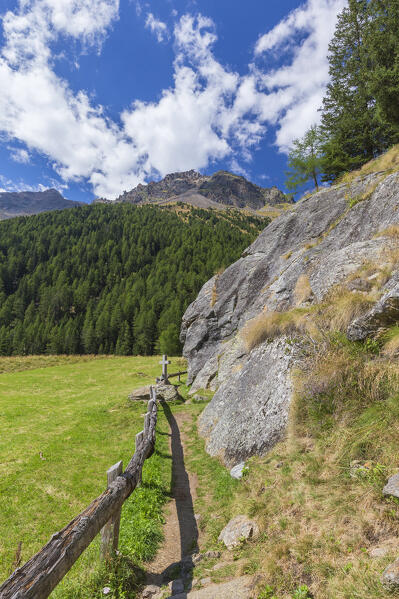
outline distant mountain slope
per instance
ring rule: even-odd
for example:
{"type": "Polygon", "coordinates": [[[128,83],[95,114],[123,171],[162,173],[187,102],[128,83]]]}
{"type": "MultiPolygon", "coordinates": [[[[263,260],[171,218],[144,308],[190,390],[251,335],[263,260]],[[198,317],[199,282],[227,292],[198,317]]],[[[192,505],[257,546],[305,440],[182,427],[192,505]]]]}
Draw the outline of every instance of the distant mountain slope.
{"type": "MultiPolygon", "coordinates": [[[[205,176],[193,170],[169,174],[159,182],[151,182],[146,185],[140,184],[129,192],[125,192],[115,201],[120,202],[128,202],[136,204],[151,203],[159,203],[167,201],[180,201],[205,208],[220,206],[233,206],[237,208],[248,208],[256,211],[267,205],[272,205],[287,202],[285,195],[276,187],[263,188],[250,182],[243,177],[226,171],[219,171],[210,176],[205,176]]],[[[105,200],[96,200],[100,202],[105,200]]]]}
{"type": "Polygon", "coordinates": [[[0,220],[20,216],[36,214],[47,211],[63,209],[81,205],[83,205],[79,202],[65,199],[56,189],[48,189],[41,192],[32,192],[28,191],[22,192],[0,192],[0,220]]]}

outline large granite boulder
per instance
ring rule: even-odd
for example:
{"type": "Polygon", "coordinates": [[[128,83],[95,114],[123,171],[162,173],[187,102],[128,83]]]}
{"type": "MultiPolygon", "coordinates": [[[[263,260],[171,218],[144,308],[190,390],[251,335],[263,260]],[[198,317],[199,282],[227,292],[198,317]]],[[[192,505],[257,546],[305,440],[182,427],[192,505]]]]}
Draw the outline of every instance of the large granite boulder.
{"type": "Polygon", "coordinates": [[[234,367],[203,412],[199,420],[199,433],[206,438],[206,450],[210,455],[221,457],[226,465],[230,468],[253,455],[263,453],[272,447],[283,435],[286,427],[292,390],[290,370],[295,358],[294,346],[288,345],[284,339],[278,339],[271,344],[265,343],[255,349],[234,367]]]}
{"type": "MultiPolygon", "coordinates": [[[[282,340],[265,344],[248,354],[238,335],[245,323],[265,310],[283,312],[298,305],[296,288],[300,278],[306,278],[310,291],[307,303],[320,302],[333,286],[344,283],[366,263],[373,262],[383,265],[391,260],[387,252],[392,240],[384,232],[392,225],[399,224],[399,175],[376,173],[359,178],[350,184],[343,184],[327,189],[302,200],[269,224],[238,261],[206,283],[183,317],[181,339],[184,344],[183,354],[188,360],[188,380],[193,392],[206,387],[218,390],[200,420],[200,432],[207,438],[207,450],[214,455],[220,455],[229,466],[257,453],[267,451],[284,433],[291,396],[290,371],[294,362],[296,340],[290,340],[289,346],[282,340]]],[[[381,299],[381,313],[390,313],[389,320],[397,317],[396,291],[388,281],[387,297],[381,299]]],[[[370,314],[367,322],[368,332],[375,329],[375,315],[370,314]]],[[[354,289],[357,294],[368,291],[354,289]]]]}

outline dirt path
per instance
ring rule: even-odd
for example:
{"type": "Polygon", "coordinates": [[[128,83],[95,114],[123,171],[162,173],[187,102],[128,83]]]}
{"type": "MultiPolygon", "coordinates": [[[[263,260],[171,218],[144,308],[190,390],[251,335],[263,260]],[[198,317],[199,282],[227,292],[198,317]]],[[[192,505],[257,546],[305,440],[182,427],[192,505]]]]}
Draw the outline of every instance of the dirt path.
{"type": "Polygon", "coordinates": [[[185,412],[180,412],[174,415],[167,404],[164,408],[170,427],[170,445],[172,457],[172,500],[168,506],[164,528],[165,540],[153,562],[149,563],[147,569],[147,584],[161,586],[165,571],[190,553],[198,548],[198,529],[194,511],[193,502],[196,496],[197,478],[186,471],[184,460],[184,434],[181,430],[185,424],[191,422],[192,414],[185,412]]]}

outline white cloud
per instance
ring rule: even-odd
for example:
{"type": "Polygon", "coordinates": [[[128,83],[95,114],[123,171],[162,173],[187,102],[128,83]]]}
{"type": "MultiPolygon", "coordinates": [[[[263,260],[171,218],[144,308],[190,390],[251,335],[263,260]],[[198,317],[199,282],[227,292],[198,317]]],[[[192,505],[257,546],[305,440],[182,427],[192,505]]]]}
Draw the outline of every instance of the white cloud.
{"type": "Polygon", "coordinates": [[[30,162],[30,154],[25,149],[19,148],[8,148],[10,151],[10,155],[12,159],[16,162],[23,164],[26,164],[30,162]]]}
{"type": "Polygon", "coordinates": [[[329,43],[334,33],[337,16],[347,4],[347,0],[308,0],[305,4],[291,13],[275,27],[259,39],[255,47],[255,55],[259,58],[265,53],[279,50],[279,60],[291,58],[286,64],[274,70],[264,73],[257,69],[256,74],[260,85],[265,94],[266,101],[262,102],[262,117],[279,126],[276,139],[277,146],[282,150],[287,150],[294,138],[302,136],[311,125],[319,120],[318,110],[321,106],[325,89],[329,79],[327,54],[329,43]],[[300,43],[295,42],[298,33],[304,38],[300,43]]]}
{"type": "Polygon", "coordinates": [[[231,171],[236,174],[241,175],[248,179],[250,178],[250,172],[243,167],[242,167],[236,158],[231,159],[230,167],[231,171]]]}
{"type": "Polygon", "coordinates": [[[143,5],[140,0],[136,0],[135,4],[136,12],[137,16],[140,17],[144,9],[143,5]]]}
{"type": "Polygon", "coordinates": [[[9,64],[20,67],[23,61],[47,62],[51,57],[50,43],[56,40],[59,35],[66,35],[81,39],[86,44],[92,45],[100,43],[112,22],[118,17],[119,5],[119,0],[19,0],[19,11],[7,11],[3,17],[3,23],[4,35],[7,41],[2,51],[3,57],[9,64]]]}
{"type": "Polygon", "coordinates": [[[83,91],[73,95],[66,81],[59,78],[54,72],[51,56],[51,44],[61,33],[81,40],[86,44],[98,46],[108,28],[118,15],[118,0],[21,0],[19,12],[7,12],[3,20],[4,34],[6,41],[0,56],[0,130],[25,143],[28,149],[32,148],[48,156],[56,172],[68,181],[83,178],[88,179],[97,194],[115,196],[121,188],[137,184],[142,178],[132,171],[136,164],[135,152],[116,125],[105,118],[101,107],[92,106],[88,97],[83,91]],[[120,157],[120,163],[115,165],[116,157],[120,157]]]}
{"type": "Polygon", "coordinates": [[[145,26],[147,28],[156,36],[158,42],[161,42],[169,38],[169,33],[167,25],[163,22],[157,19],[153,14],[154,13],[149,12],[146,19],[145,26]]]}
{"type": "MultiPolygon", "coordinates": [[[[176,54],[173,86],[163,91],[159,100],[154,102],[134,102],[121,113],[121,126],[107,118],[101,106],[94,106],[85,91],[74,93],[66,81],[55,74],[52,45],[61,36],[68,36],[82,42],[85,47],[99,48],[109,28],[118,17],[119,0],[19,0],[19,10],[6,12],[3,19],[5,44],[0,52],[0,132],[25,144],[26,151],[36,150],[48,157],[56,173],[66,181],[88,180],[96,195],[112,198],[155,175],[164,175],[172,171],[206,167],[212,161],[227,158],[240,168],[238,159],[251,160],[252,149],[261,141],[269,124],[278,126],[277,143],[281,150],[317,119],[317,113],[328,78],[327,46],[333,32],[337,14],[346,0],[310,0],[259,40],[255,47],[255,61],[244,75],[234,72],[216,59],[212,48],[217,39],[213,21],[201,15],[183,15],[176,24],[173,34],[176,54]],[[273,58],[277,47],[284,65],[272,70],[263,68],[263,57],[266,52],[273,58]],[[296,43],[297,33],[301,35],[301,44],[296,43]]],[[[147,25],[162,40],[168,33],[167,26],[148,12],[147,25]]]]}
{"type": "Polygon", "coordinates": [[[40,191],[42,190],[40,185],[36,186],[31,186],[33,185],[27,184],[21,180],[17,182],[9,180],[5,176],[0,174],[0,182],[2,186],[0,188],[0,192],[5,192],[10,193],[10,192],[33,191],[40,191]]]}
{"type": "Polygon", "coordinates": [[[155,170],[164,175],[174,170],[205,167],[211,160],[223,158],[231,152],[228,140],[221,134],[221,123],[223,116],[229,109],[230,100],[237,87],[239,76],[224,69],[214,58],[211,48],[216,38],[212,21],[201,16],[195,17],[184,15],[176,26],[174,33],[177,51],[175,63],[174,88],[164,91],[161,99],[155,103],[135,102],[130,110],[124,111],[122,118],[126,132],[145,156],[145,167],[148,173],[155,170]]]}
{"type": "Polygon", "coordinates": [[[41,183],[34,185],[29,184],[22,180],[17,181],[8,179],[6,176],[0,174],[0,183],[2,187],[0,188],[0,192],[13,192],[30,191],[34,192],[39,191],[43,191],[50,188],[57,189],[65,198],[64,192],[69,186],[53,178],[46,178],[46,183],[45,185],[41,183]]]}

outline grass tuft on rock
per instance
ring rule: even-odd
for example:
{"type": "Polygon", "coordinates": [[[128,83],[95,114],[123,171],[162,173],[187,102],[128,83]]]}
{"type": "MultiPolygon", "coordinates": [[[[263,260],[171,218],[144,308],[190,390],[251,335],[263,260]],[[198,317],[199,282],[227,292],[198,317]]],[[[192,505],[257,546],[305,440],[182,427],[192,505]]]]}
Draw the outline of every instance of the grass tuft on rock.
{"type": "MultiPolygon", "coordinates": [[[[298,307],[282,312],[264,311],[246,323],[240,333],[248,352],[267,340],[271,341],[281,336],[293,336],[297,335],[309,338],[314,342],[323,340],[331,331],[339,331],[344,332],[352,321],[366,312],[374,304],[376,299],[375,295],[349,289],[344,285],[339,285],[332,289],[322,302],[304,307],[298,307]]],[[[295,292],[296,297],[302,299],[302,303],[308,299],[311,292],[310,284],[306,283],[305,278],[300,282],[299,289],[295,292]]]]}
{"type": "Polygon", "coordinates": [[[339,182],[348,183],[359,177],[374,173],[383,172],[395,172],[399,170],[399,145],[395,145],[389,150],[377,158],[368,162],[359,169],[345,174],[340,178],[339,182]]]}

